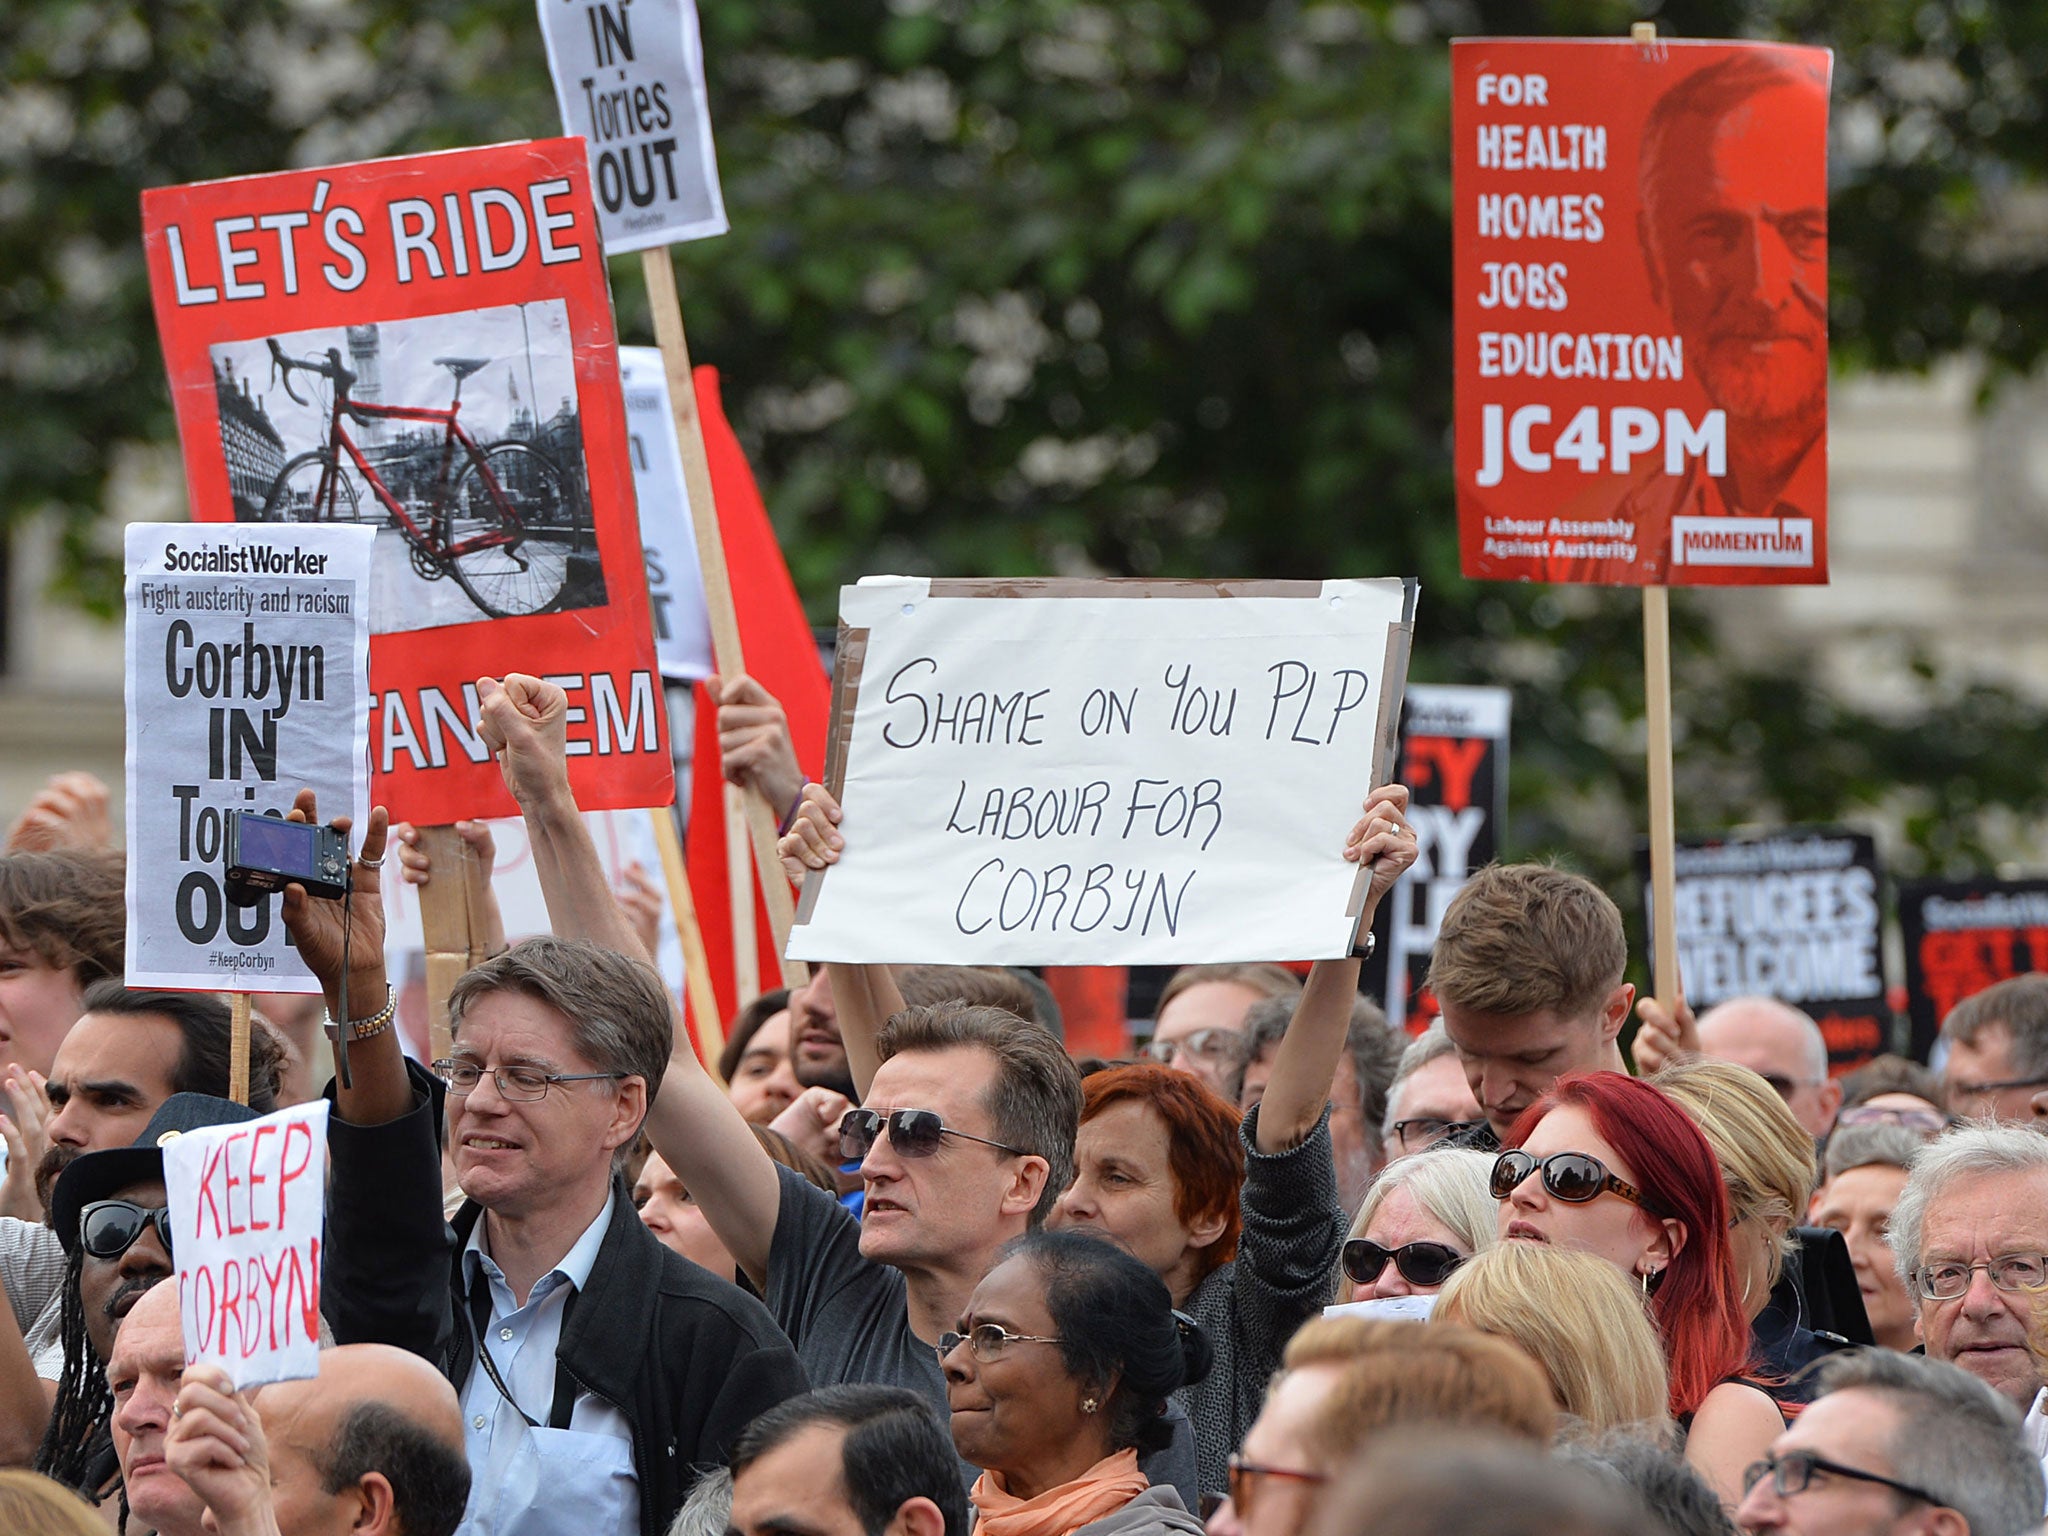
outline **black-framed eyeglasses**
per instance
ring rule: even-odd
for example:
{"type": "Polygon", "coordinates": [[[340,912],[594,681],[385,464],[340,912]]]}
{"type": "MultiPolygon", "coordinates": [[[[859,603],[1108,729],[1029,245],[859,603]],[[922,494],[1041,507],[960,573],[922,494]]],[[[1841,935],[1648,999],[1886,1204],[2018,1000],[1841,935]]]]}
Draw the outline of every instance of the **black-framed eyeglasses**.
{"type": "Polygon", "coordinates": [[[1248,1461],[1233,1453],[1227,1461],[1229,1494],[1240,1523],[1246,1520],[1260,1479],[1277,1478],[1312,1485],[1321,1485],[1330,1482],[1329,1474],[1311,1470],[1283,1468],[1248,1461]]]}
{"type": "Polygon", "coordinates": [[[1916,1286],[1923,1298],[1946,1301],[1959,1299],[1968,1293],[1973,1273],[1983,1269],[1995,1288],[2009,1293],[2038,1291],[2048,1286],[2048,1256],[2036,1254],[2006,1254],[1978,1263],[1945,1262],[1922,1266],[1913,1273],[1916,1286]]]}
{"type": "Polygon", "coordinates": [[[986,1363],[998,1358],[1011,1344],[1022,1343],[1058,1344],[1064,1341],[1056,1336],[1040,1336],[1010,1333],[998,1323],[984,1322],[971,1327],[965,1334],[949,1331],[942,1334],[935,1347],[941,1365],[964,1341],[977,1362],[986,1363]]]}
{"type": "Polygon", "coordinates": [[[1341,1250],[1344,1272],[1356,1284],[1367,1287],[1377,1280],[1388,1262],[1392,1261],[1401,1277],[1413,1286],[1434,1287],[1442,1285],[1469,1257],[1446,1244],[1428,1241],[1413,1242],[1390,1249],[1368,1239],[1349,1239],[1341,1250]]]}
{"type": "Polygon", "coordinates": [[[1749,1465],[1744,1472],[1743,1485],[1745,1495],[1768,1475],[1771,1479],[1773,1491],[1782,1499],[1807,1491],[1815,1472],[1882,1486],[1902,1495],[1939,1507],[1949,1507],[1947,1501],[1923,1489],[1880,1474],[1848,1466],[1803,1449],[1781,1453],[1767,1453],[1764,1458],[1749,1465]]]}
{"type": "Polygon", "coordinates": [[[1027,1155],[1022,1149],[946,1126],[937,1111],[906,1108],[886,1112],[861,1107],[847,1111],[839,1124],[841,1156],[848,1161],[863,1160],[886,1129],[892,1147],[902,1157],[921,1158],[936,1153],[945,1137],[950,1136],[993,1147],[1015,1156],[1027,1155]]]}
{"type": "Polygon", "coordinates": [[[1144,1045],[1143,1054],[1152,1061],[1170,1065],[1184,1052],[1212,1064],[1228,1060],[1241,1037],[1241,1031],[1220,1027],[1211,1027],[1195,1031],[1183,1038],[1172,1040],[1153,1039],[1144,1045]]]}
{"type": "Polygon", "coordinates": [[[1615,1176],[1600,1160],[1588,1154],[1566,1151],[1540,1158],[1516,1148],[1498,1154],[1490,1175],[1490,1193],[1494,1199],[1504,1201],[1534,1173],[1541,1172],[1543,1188],[1554,1198],[1570,1203],[1589,1203],[1604,1193],[1612,1193],[1654,1214],[1662,1214],[1657,1204],[1644,1195],[1637,1187],[1615,1176]]]}
{"type": "Polygon", "coordinates": [[[2048,1086],[2048,1077],[2030,1077],[2032,1078],[1976,1082],[1959,1081],[1948,1084],[1946,1091],[1951,1100],[1959,1098],[1980,1096],[2003,1091],[2048,1086]]]}
{"type": "Polygon", "coordinates": [[[79,1215],[79,1242],[86,1255],[103,1260],[119,1260],[152,1223],[167,1257],[172,1254],[171,1216],[168,1207],[146,1207],[123,1199],[110,1199],[85,1204],[79,1215]]]}
{"type": "Polygon", "coordinates": [[[1488,1122],[1482,1120],[1451,1120],[1435,1117],[1415,1117],[1394,1122],[1390,1128],[1404,1152],[1419,1151],[1450,1136],[1465,1134],[1488,1122]]]}
{"type": "Polygon", "coordinates": [[[475,1090],[488,1070],[501,1098],[511,1101],[535,1101],[543,1099],[552,1084],[585,1081],[619,1080],[635,1074],[621,1072],[551,1073],[532,1066],[508,1065],[487,1069],[477,1062],[460,1058],[443,1058],[432,1063],[432,1070],[453,1094],[466,1095],[475,1090]]]}

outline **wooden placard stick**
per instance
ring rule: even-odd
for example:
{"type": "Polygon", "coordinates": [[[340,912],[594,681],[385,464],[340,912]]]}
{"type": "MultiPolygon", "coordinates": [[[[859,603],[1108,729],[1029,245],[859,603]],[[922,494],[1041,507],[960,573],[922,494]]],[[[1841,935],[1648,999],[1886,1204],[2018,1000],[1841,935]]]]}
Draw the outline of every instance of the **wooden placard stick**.
{"type": "MultiPolygon", "coordinates": [[[[729,782],[722,786],[726,833],[727,869],[733,953],[734,988],[738,1004],[742,1008],[762,992],[755,919],[753,858],[748,849],[749,833],[746,823],[745,797],[737,786],[729,782]]],[[[786,934],[778,936],[779,942],[786,942],[786,934]]]]}
{"type": "Polygon", "coordinates": [[[229,1077],[229,1096],[235,1103],[246,1105],[250,1102],[250,1078],[252,1011],[252,996],[247,991],[230,994],[231,1026],[229,1077]]]}
{"type": "Polygon", "coordinates": [[[431,1059],[439,1060],[450,1054],[451,1040],[447,1002],[457,980],[475,963],[483,925],[471,922],[474,914],[468,866],[473,854],[452,824],[419,828],[419,845],[430,861],[431,876],[426,884],[416,888],[420,903],[425,952],[431,1059]]]}
{"type": "MultiPolygon", "coordinates": [[[[1668,587],[1653,585],[1642,588],[1647,736],[1647,771],[1653,926],[1653,992],[1660,1005],[1674,1014],[1683,987],[1679,965],[1675,903],[1675,817],[1668,587]]],[[[1654,45],[1658,36],[1655,22],[1632,24],[1630,38],[1639,45],[1654,45]]]]}
{"type": "MultiPolygon", "coordinates": [[[[744,673],[744,659],[733,596],[720,533],[687,344],[669,248],[663,245],[642,251],[643,268],[657,342],[661,352],[676,429],[716,663],[723,677],[744,673]]],[[[756,790],[745,796],[745,818],[773,928],[778,956],[786,950],[789,930],[794,919],[794,898],[776,851],[778,819],[784,808],[771,807],[756,790]]],[[[795,988],[808,981],[808,969],[799,961],[781,960],[783,984],[795,988]]]]}
{"type": "Polygon", "coordinates": [[[682,947],[686,990],[697,1021],[696,1042],[706,1072],[723,1085],[718,1063],[725,1044],[723,1027],[709,972],[709,964],[689,882],[682,845],[671,809],[658,807],[649,811],[663,872],[682,947]]]}

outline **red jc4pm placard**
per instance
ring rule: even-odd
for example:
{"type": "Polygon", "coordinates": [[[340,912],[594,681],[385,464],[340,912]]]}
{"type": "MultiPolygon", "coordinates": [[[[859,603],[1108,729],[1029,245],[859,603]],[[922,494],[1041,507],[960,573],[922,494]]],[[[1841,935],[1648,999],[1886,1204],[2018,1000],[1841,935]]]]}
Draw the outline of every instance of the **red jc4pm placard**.
{"type": "Polygon", "coordinates": [[[1826,136],[1831,55],[1823,49],[1743,43],[1464,39],[1452,44],[1457,493],[1463,573],[1476,578],[1685,586],[1826,581],[1827,266],[1826,136]]]}

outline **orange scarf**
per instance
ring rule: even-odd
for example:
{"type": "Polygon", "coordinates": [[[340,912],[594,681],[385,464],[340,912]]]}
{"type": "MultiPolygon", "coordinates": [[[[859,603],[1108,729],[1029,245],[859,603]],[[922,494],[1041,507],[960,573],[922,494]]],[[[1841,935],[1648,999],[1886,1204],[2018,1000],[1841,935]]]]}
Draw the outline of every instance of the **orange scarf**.
{"type": "Polygon", "coordinates": [[[984,1470],[969,1492],[978,1515],[974,1536],[1066,1536],[1122,1507],[1151,1486],[1139,1468],[1136,1450],[1127,1448],[1101,1460],[1077,1478],[1023,1501],[1002,1489],[995,1474],[984,1470]]]}

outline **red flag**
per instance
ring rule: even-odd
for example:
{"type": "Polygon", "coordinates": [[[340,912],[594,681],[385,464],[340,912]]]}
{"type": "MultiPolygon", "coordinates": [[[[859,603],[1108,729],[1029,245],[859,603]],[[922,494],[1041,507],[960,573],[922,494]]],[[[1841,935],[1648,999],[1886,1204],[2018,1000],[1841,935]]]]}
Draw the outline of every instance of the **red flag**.
{"type": "MultiPolygon", "coordinates": [[[[694,370],[698,407],[747,673],[778,699],[786,710],[799,763],[808,778],[822,777],[829,713],[830,683],[752,473],[724,413],[716,369],[702,365],[694,370]]],[[[689,876],[722,1025],[737,1009],[722,765],[718,748],[715,707],[701,683],[696,690],[697,709],[687,847],[689,876]]],[[[764,989],[779,985],[780,964],[757,878],[754,897],[759,974],[764,989]]],[[[777,806],[778,820],[790,808],[777,806]]]]}

